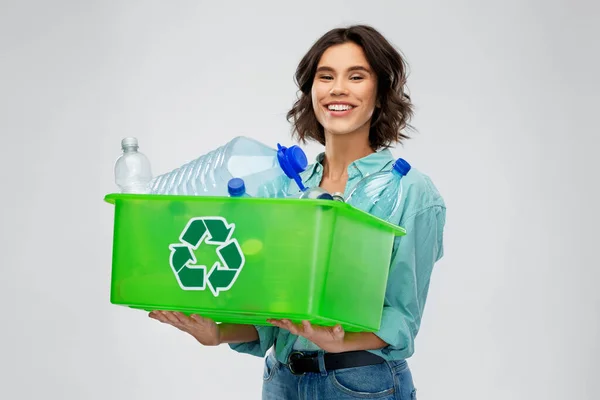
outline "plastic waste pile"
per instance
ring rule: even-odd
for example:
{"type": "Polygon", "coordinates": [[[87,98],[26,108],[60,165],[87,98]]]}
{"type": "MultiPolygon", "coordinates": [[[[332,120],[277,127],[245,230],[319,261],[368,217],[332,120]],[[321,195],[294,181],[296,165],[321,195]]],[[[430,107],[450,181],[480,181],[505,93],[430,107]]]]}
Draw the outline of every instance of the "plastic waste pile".
{"type": "Polygon", "coordinates": [[[240,198],[256,197],[289,198],[330,200],[344,202],[389,222],[400,206],[403,193],[402,178],[407,175],[411,168],[410,164],[401,158],[397,159],[390,170],[368,175],[358,182],[345,200],[343,193],[330,193],[320,187],[305,187],[299,174],[307,168],[307,157],[299,146],[285,147],[278,143],[275,149],[251,138],[239,136],[225,144],[169,172],[153,177],[149,159],[140,151],[137,139],[132,137],[124,138],[121,142],[122,153],[115,163],[115,182],[121,193],[182,195],[195,196],[224,196],[240,198]],[[291,195],[286,192],[287,185],[281,185],[284,179],[294,180],[300,190],[300,195],[291,195]]]}

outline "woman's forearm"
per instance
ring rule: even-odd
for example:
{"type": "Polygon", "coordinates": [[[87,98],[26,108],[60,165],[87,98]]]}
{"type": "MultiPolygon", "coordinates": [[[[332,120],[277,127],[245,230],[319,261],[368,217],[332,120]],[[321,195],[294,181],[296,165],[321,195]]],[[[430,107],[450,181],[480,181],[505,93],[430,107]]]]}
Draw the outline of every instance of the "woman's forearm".
{"type": "Polygon", "coordinates": [[[388,344],[384,341],[374,334],[369,332],[347,332],[344,337],[342,347],[343,347],[342,351],[372,350],[380,349],[386,347],[388,344]]]}
{"type": "Polygon", "coordinates": [[[219,336],[221,344],[226,343],[238,343],[251,342],[255,341],[259,339],[258,333],[256,329],[253,325],[233,324],[221,323],[223,324],[219,324],[219,336]]]}
{"type": "MultiPolygon", "coordinates": [[[[259,339],[258,333],[256,329],[253,325],[237,324],[231,324],[223,323],[219,325],[219,335],[221,344],[228,343],[239,343],[252,342],[259,339]]],[[[344,337],[341,351],[372,350],[383,348],[388,344],[374,334],[365,332],[347,332],[344,337]]]]}

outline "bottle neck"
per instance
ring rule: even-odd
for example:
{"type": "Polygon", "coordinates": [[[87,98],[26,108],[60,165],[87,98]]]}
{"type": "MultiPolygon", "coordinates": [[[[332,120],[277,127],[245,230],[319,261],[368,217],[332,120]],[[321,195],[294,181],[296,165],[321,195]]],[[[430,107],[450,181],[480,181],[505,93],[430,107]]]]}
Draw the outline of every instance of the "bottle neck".
{"type": "Polygon", "coordinates": [[[392,172],[397,178],[401,178],[405,175],[402,174],[394,168],[392,168],[392,172]]]}
{"type": "Polygon", "coordinates": [[[123,148],[122,146],[123,153],[130,153],[137,152],[138,148],[138,146],[124,146],[123,148]]]}

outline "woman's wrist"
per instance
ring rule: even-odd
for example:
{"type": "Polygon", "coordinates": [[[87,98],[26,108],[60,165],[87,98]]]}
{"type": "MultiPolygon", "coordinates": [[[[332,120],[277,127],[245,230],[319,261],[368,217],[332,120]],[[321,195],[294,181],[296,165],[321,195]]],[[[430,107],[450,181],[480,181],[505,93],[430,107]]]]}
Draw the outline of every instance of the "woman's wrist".
{"type": "Polygon", "coordinates": [[[259,339],[258,332],[253,325],[233,324],[223,323],[218,325],[218,344],[233,343],[240,343],[251,342],[255,341],[259,339]]]}

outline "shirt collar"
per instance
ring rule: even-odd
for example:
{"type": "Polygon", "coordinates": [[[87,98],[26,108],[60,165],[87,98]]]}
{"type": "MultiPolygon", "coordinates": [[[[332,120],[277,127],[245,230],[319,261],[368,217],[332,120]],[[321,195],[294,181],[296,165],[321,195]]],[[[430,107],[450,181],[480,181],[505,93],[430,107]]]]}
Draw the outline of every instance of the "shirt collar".
{"type": "MultiPolygon", "coordinates": [[[[348,176],[351,177],[356,176],[357,172],[362,177],[374,173],[379,172],[392,165],[394,158],[390,150],[386,148],[377,152],[372,153],[353,162],[348,166],[348,176]]],[[[322,175],[323,167],[322,163],[325,155],[324,151],[317,155],[315,163],[311,166],[301,173],[302,180],[305,182],[313,178],[315,174],[322,175]]]]}

